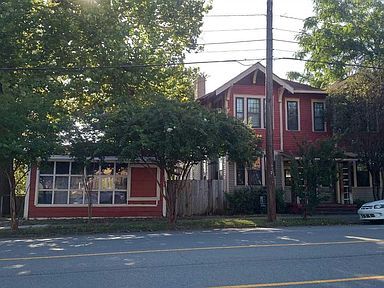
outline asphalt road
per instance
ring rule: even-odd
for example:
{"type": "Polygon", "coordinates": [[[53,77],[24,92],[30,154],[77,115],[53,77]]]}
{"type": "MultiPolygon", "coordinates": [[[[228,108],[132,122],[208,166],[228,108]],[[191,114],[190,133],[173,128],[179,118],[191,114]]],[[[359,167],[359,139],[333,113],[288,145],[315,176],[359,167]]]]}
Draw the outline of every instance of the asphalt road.
{"type": "Polygon", "coordinates": [[[104,235],[41,239],[6,240],[0,241],[0,287],[31,287],[48,288],[69,287],[73,288],[82,287],[219,287],[224,286],[251,287],[384,287],[384,225],[362,225],[358,226],[309,227],[270,229],[215,230],[191,232],[157,233],[140,233],[116,235],[104,235]]]}

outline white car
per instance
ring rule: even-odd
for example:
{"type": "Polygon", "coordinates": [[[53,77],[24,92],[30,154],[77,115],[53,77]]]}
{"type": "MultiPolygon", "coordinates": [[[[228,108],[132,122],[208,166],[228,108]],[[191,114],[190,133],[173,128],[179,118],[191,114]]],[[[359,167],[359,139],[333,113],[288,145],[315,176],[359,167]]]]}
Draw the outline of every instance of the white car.
{"type": "Polygon", "coordinates": [[[363,204],[361,207],[358,211],[359,216],[361,221],[362,220],[384,220],[384,200],[381,200],[377,201],[371,202],[363,204]]]}

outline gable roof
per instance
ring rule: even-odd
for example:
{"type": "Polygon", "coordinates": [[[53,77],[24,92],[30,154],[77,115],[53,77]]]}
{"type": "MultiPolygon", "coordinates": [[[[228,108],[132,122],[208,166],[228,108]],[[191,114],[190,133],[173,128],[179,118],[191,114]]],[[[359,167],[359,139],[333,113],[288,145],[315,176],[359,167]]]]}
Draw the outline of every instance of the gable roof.
{"type": "MultiPolygon", "coordinates": [[[[283,79],[274,74],[273,75],[273,81],[277,83],[292,94],[299,93],[325,94],[326,92],[320,89],[312,87],[308,85],[293,81],[283,79]]],[[[199,98],[209,98],[215,95],[218,95],[228,89],[236,83],[248,75],[258,70],[265,74],[266,74],[266,67],[261,64],[262,63],[257,62],[257,63],[253,65],[224,84],[215,90],[199,98]]]]}

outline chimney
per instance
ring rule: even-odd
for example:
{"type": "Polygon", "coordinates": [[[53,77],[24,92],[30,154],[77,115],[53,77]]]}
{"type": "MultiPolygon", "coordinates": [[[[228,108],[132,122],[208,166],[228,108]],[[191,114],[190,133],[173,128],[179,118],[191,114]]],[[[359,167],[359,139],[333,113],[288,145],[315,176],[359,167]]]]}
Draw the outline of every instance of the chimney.
{"type": "Polygon", "coordinates": [[[195,82],[195,99],[197,99],[205,95],[206,93],[205,85],[206,81],[206,79],[205,75],[201,74],[200,73],[196,81],[195,82]]]}

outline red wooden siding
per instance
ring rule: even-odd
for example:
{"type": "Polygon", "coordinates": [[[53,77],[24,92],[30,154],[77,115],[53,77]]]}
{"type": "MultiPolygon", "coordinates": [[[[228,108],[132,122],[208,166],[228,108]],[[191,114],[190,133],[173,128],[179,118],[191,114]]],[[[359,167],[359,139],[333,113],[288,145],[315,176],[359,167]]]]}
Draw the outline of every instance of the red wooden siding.
{"type": "MultiPolygon", "coordinates": [[[[156,201],[150,200],[132,200],[128,199],[128,205],[111,205],[107,206],[97,205],[93,205],[92,213],[93,217],[162,217],[163,201],[162,195],[160,192],[160,200],[156,201]],[[137,205],[142,205],[145,204],[149,206],[134,206],[137,205]]],[[[56,206],[54,205],[44,206],[35,204],[38,172],[34,166],[31,171],[29,196],[28,201],[28,218],[36,218],[83,217],[87,217],[87,205],[83,205],[79,207],[72,205],[68,205],[68,207],[61,205],[56,206]]],[[[148,173],[144,173],[144,168],[131,167],[133,172],[131,179],[132,187],[135,187],[134,192],[136,197],[152,197],[156,196],[156,180],[151,176],[153,180],[149,179],[148,173]],[[138,188],[141,184],[144,188],[138,188]],[[138,177],[136,182],[136,177],[138,177]]],[[[153,170],[157,171],[154,167],[153,170]]]]}
{"type": "Polygon", "coordinates": [[[283,142],[284,152],[295,154],[298,150],[298,145],[304,141],[313,142],[320,139],[325,139],[331,137],[331,130],[328,124],[325,132],[313,132],[312,105],[312,100],[324,100],[325,96],[318,95],[304,94],[296,95],[284,96],[283,99],[283,136],[284,144],[283,142]],[[300,111],[299,113],[300,127],[300,131],[287,131],[286,126],[286,100],[290,99],[299,99],[299,107],[300,111]]]}
{"type": "Polygon", "coordinates": [[[157,174],[157,168],[141,168],[135,167],[131,169],[131,197],[156,197],[157,184],[156,180],[157,174]]]}

